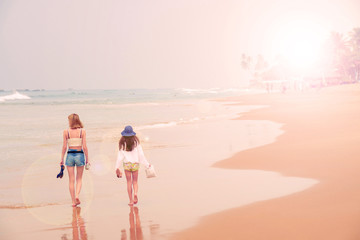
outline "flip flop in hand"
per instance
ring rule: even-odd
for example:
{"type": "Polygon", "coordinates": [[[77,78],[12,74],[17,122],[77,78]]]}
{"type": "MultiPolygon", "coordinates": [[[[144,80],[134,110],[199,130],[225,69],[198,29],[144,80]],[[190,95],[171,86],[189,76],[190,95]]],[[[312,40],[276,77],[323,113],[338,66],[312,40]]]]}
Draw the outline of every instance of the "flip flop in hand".
{"type": "Polygon", "coordinates": [[[61,165],[61,169],[59,174],[57,174],[57,178],[62,178],[63,176],[63,174],[65,167],[64,165],[61,165]]]}

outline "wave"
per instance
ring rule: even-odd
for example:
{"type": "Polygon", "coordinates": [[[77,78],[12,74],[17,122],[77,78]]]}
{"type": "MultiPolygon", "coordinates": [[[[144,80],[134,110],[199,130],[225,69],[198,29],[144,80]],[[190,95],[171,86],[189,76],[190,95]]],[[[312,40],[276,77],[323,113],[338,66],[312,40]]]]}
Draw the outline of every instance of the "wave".
{"type": "Polygon", "coordinates": [[[232,88],[223,89],[219,88],[199,89],[182,88],[180,88],[182,89],[177,89],[180,91],[186,94],[194,95],[195,94],[221,94],[232,93],[241,92],[245,90],[246,89],[232,88]]]}
{"type": "Polygon", "coordinates": [[[209,93],[216,94],[218,93],[220,89],[219,88],[203,89],[193,89],[185,88],[181,88],[180,91],[181,91],[188,94],[194,94],[209,93]]]}
{"type": "Polygon", "coordinates": [[[20,92],[15,91],[13,94],[0,97],[0,102],[3,102],[9,100],[25,100],[32,99],[28,96],[23,94],[18,93],[20,92]]]}
{"type": "Polygon", "coordinates": [[[167,127],[176,126],[178,123],[174,121],[170,122],[164,123],[157,123],[141,126],[140,126],[135,129],[140,130],[149,129],[160,128],[167,127]]]}
{"type": "Polygon", "coordinates": [[[118,104],[119,107],[133,107],[140,106],[138,107],[149,106],[157,106],[161,105],[161,103],[155,102],[141,102],[137,103],[128,103],[118,104]]]}
{"type": "Polygon", "coordinates": [[[188,120],[179,119],[181,120],[177,121],[172,121],[164,123],[155,123],[147,125],[143,125],[143,126],[136,127],[136,130],[153,129],[158,128],[171,127],[176,126],[182,124],[186,124],[195,122],[201,120],[200,118],[196,117],[193,118],[188,120]]]}
{"type": "Polygon", "coordinates": [[[25,209],[34,208],[45,207],[49,206],[62,205],[59,203],[42,203],[44,204],[28,205],[22,204],[6,205],[0,205],[0,209],[25,209]]]}
{"type": "Polygon", "coordinates": [[[232,88],[222,89],[218,88],[202,89],[197,89],[182,88],[177,90],[187,95],[191,95],[190,96],[206,94],[219,95],[231,96],[235,94],[247,95],[252,94],[258,94],[265,93],[265,89],[247,88],[232,88]]]}

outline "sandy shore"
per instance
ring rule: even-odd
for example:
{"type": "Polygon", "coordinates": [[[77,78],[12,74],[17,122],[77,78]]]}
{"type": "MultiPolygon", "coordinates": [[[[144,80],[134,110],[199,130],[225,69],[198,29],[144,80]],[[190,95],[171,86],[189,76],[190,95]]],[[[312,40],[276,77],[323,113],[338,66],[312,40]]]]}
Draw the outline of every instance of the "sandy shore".
{"type": "Polygon", "coordinates": [[[277,172],[258,170],[225,169],[210,167],[219,160],[228,158],[240,151],[270,144],[284,132],[280,129],[282,124],[265,120],[250,120],[236,121],[232,120],[241,114],[263,108],[264,106],[222,103],[215,101],[202,101],[193,103],[202,111],[208,111],[208,117],[171,126],[150,129],[136,130],[140,138],[147,157],[157,170],[158,176],[153,179],[146,179],[143,170],[140,170],[139,201],[137,208],[129,208],[126,190],[126,180],[116,178],[114,171],[117,149],[117,140],[112,137],[118,129],[110,128],[102,131],[103,135],[102,139],[89,139],[88,145],[91,150],[92,164],[91,170],[85,172],[80,198],[82,203],[77,209],[72,209],[68,191],[68,177],[66,172],[64,178],[60,180],[55,177],[59,169],[55,161],[60,158],[58,148],[50,149],[40,158],[30,159],[21,176],[16,175],[20,184],[10,183],[14,176],[0,176],[5,180],[1,188],[7,190],[2,196],[5,203],[0,206],[0,239],[137,239],[169,239],[175,233],[196,225],[201,217],[257,202],[290,195],[310,188],[318,183],[316,179],[287,176],[282,176],[277,172]],[[236,183],[236,192],[232,183],[236,183]],[[16,198],[20,193],[22,198],[16,198]],[[273,190],[271,186],[278,186],[273,190]]]}
{"type": "Polygon", "coordinates": [[[302,93],[259,95],[250,95],[216,101],[202,101],[197,104],[199,111],[210,111],[207,118],[174,126],[138,130],[147,158],[155,165],[159,177],[147,180],[142,169],[140,173],[139,203],[137,208],[128,208],[125,179],[116,179],[114,172],[116,153],[116,140],[112,139],[116,129],[106,129],[103,133],[103,138],[88,144],[92,152],[92,169],[85,174],[81,198],[81,208],[72,209],[69,201],[67,173],[62,180],[54,178],[59,168],[50,163],[59,158],[59,151],[57,147],[41,158],[29,160],[30,164],[25,167],[23,176],[18,177],[21,185],[15,188],[9,183],[11,178],[5,174],[2,178],[8,181],[2,183],[9,203],[0,207],[0,239],[172,239],[281,239],[358,239],[357,225],[360,219],[360,194],[356,191],[360,183],[358,176],[360,165],[357,161],[360,130],[359,121],[360,85],[349,85],[302,93]],[[16,192],[22,194],[21,205],[16,200],[16,192]]]}
{"type": "Polygon", "coordinates": [[[271,94],[260,96],[249,96],[227,99],[227,101],[237,101],[242,104],[267,104],[269,108],[251,111],[238,119],[265,120],[270,120],[284,124],[282,129],[286,132],[279,137],[275,143],[237,153],[232,157],[216,163],[214,168],[257,169],[280,172],[286,176],[293,176],[317,179],[320,183],[304,191],[280,198],[264,201],[241,207],[232,209],[204,217],[197,226],[186,230],[174,236],[174,239],[255,239],[306,239],[310,240],[328,239],[341,240],[360,239],[360,179],[359,175],[360,169],[360,84],[331,87],[306,93],[271,94]]]}

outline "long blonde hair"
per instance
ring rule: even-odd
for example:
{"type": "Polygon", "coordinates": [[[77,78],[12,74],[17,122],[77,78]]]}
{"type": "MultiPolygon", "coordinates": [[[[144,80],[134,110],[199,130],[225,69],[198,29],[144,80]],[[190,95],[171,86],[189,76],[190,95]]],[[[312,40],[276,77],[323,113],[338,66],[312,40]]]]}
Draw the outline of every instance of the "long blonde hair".
{"type": "Polygon", "coordinates": [[[80,120],[79,115],[78,115],[74,113],[68,116],[69,122],[69,127],[73,129],[76,128],[83,128],[83,125],[81,121],[80,120]]]}

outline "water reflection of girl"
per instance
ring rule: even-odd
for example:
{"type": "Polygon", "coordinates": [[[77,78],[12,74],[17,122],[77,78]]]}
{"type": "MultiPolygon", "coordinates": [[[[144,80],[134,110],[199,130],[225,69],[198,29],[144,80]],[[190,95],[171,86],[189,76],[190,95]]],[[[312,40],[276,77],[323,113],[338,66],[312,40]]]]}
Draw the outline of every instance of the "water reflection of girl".
{"type": "MultiPolygon", "coordinates": [[[[129,228],[130,236],[130,240],[143,240],[143,234],[141,226],[141,223],[139,215],[139,211],[137,207],[130,206],[129,220],[130,230],[129,228]]],[[[121,238],[122,240],[126,240],[127,239],[126,232],[125,230],[122,230],[121,234],[121,238]]]]}

